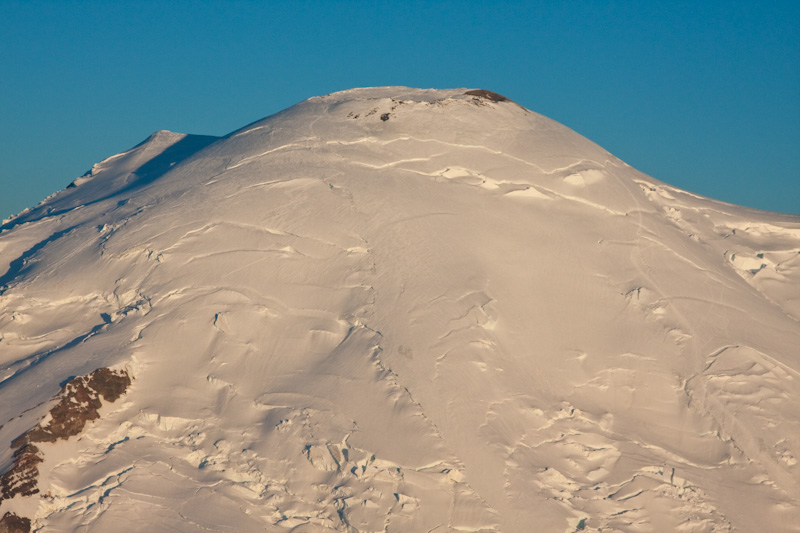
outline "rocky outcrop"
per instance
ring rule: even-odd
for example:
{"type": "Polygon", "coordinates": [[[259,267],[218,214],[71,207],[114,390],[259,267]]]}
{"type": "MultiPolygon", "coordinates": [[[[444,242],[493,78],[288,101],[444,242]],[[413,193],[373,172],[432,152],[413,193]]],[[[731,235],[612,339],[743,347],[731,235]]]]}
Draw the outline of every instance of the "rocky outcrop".
{"type": "Polygon", "coordinates": [[[127,389],[131,380],[125,371],[116,372],[106,368],[101,368],[85,376],[80,376],[70,379],[62,388],[59,394],[60,402],[50,410],[51,418],[45,426],[39,425],[19,437],[12,442],[11,447],[14,448],[37,442],[54,442],[59,439],[65,439],[80,433],[87,422],[99,418],[98,411],[102,404],[100,397],[108,402],[112,402],[119,398],[127,389]]]}
{"type": "MultiPolygon", "coordinates": [[[[49,419],[45,424],[41,423],[12,441],[11,447],[16,448],[12,467],[0,476],[0,502],[19,496],[30,496],[39,493],[37,485],[39,473],[37,465],[43,461],[42,451],[33,443],[52,442],[79,434],[88,422],[99,418],[99,410],[102,405],[101,398],[107,402],[113,402],[125,393],[131,382],[129,375],[124,370],[116,371],[106,368],[100,368],[85,376],[77,376],[66,382],[57,396],[59,401],[49,412],[49,419]]],[[[7,512],[0,521],[0,533],[30,532],[30,520],[7,512]]]]}
{"type": "Polygon", "coordinates": [[[504,96],[489,90],[480,89],[466,91],[464,95],[474,96],[487,99],[493,102],[500,102],[511,101],[510,99],[504,96]]]}
{"type": "Polygon", "coordinates": [[[9,512],[7,512],[0,520],[0,533],[29,533],[31,530],[31,521],[28,519],[9,512]]]}
{"type": "Polygon", "coordinates": [[[25,444],[14,452],[14,460],[12,468],[0,477],[0,501],[12,498],[17,495],[26,496],[35,494],[39,492],[36,486],[38,474],[37,464],[42,462],[39,449],[32,444],[25,444]]]}

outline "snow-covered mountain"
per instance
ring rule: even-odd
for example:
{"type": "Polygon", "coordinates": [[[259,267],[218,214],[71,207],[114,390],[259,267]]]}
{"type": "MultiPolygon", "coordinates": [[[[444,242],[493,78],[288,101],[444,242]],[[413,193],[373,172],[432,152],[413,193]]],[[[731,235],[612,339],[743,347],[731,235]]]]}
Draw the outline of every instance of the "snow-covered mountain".
{"type": "Polygon", "coordinates": [[[38,206],[4,223],[0,239],[0,511],[6,531],[148,531],[311,532],[800,531],[800,218],[733,206],[681,191],[642,174],[570,129],[488,91],[391,88],[349,90],[308,100],[221,138],[157,132],[139,146],[104,161],[38,206]]]}

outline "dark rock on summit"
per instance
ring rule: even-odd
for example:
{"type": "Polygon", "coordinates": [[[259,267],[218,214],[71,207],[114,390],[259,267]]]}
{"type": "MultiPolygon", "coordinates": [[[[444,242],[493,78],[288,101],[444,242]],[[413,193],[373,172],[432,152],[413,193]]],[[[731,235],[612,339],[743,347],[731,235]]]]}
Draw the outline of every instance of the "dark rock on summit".
{"type": "Polygon", "coordinates": [[[466,91],[465,95],[475,96],[489,100],[493,102],[513,102],[509,98],[489,90],[481,89],[466,91]]]}

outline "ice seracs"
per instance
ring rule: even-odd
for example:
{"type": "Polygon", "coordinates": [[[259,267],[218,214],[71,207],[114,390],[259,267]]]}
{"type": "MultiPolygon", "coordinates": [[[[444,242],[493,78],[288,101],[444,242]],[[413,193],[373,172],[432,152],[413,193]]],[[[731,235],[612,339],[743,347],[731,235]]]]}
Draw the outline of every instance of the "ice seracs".
{"type": "MultiPolygon", "coordinates": [[[[91,531],[165,529],[180,531],[667,531],[783,531],[800,520],[797,460],[800,449],[800,324],[800,218],[737,207],[693,195],[646,176],[568,128],[486,90],[353,89],[314,98],[220,138],[159,132],[134,149],[101,162],[84,181],[6,223],[0,235],[0,441],[10,443],[45,420],[63,381],[106,367],[134,378],[125,395],[99,408],[99,418],[70,440],[40,444],[39,494],[0,502],[0,514],[28,518],[35,529],[91,531]]],[[[0,454],[3,473],[13,465],[13,448],[0,454]]]]}

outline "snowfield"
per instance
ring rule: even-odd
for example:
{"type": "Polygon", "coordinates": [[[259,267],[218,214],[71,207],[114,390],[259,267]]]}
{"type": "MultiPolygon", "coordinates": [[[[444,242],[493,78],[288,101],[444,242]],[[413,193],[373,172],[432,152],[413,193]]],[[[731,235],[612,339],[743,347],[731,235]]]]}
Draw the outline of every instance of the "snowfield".
{"type": "Polygon", "coordinates": [[[800,217],[758,211],[699,197],[642,174],[580,135],[491,92],[392,87],[351,90],[313,98],[220,138],[157,132],[137,147],[99,163],[69,187],[3,224],[0,236],[0,472],[5,473],[0,515],[37,531],[404,532],[647,532],[800,531],[800,217]],[[58,424],[58,406],[90,404],[59,392],[67,381],[106,368],[131,378],[124,394],[103,404],[78,432],[46,443],[30,437],[58,424]],[[10,496],[24,466],[35,487],[10,496]]]}

